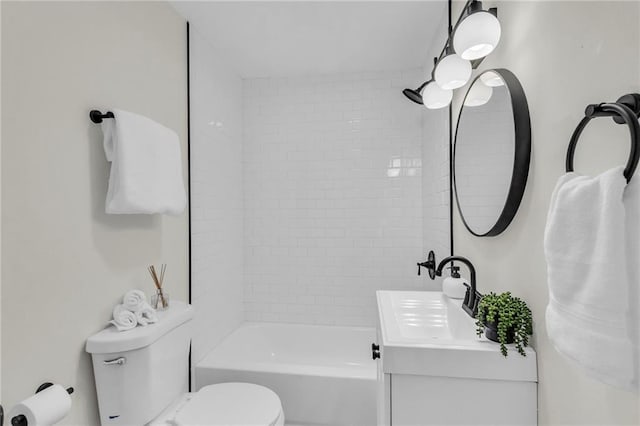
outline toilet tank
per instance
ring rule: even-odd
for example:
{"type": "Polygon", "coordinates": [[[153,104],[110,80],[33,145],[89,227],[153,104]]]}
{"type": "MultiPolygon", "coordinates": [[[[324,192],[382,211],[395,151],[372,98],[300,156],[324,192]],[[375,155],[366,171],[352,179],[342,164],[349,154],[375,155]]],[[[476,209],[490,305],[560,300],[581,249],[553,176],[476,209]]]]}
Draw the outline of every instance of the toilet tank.
{"type": "Polygon", "coordinates": [[[190,325],[194,310],[189,304],[172,300],[170,308],[164,311],[158,311],[158,322],[144,327],[140,326],[128,331],[118,332],[115,327],[111,326],[90,337],[86,344],[86,350],[92,357],[101,425],[144,425],[162,412],[169,404],[188,391],[189,363],[188,364],[191,333],[190,325]]]}

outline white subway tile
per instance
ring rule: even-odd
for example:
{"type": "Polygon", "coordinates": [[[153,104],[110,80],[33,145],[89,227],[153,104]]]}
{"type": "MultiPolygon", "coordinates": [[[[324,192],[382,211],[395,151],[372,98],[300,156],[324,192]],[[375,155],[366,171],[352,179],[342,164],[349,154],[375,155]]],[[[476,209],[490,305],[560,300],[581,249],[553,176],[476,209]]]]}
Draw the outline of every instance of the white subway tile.
{"type": "Polygon", "coordinates": [[[420,70],[406,72],[372,72],[296,78],[245,80],[244,103],[245,150],[255,154],[243,155],[244,205],[245,294],[251,294],[251,300],[246,302],[247,317],[268,321],[302,322],[316,324],[375,325],[375,290],[381,288],[415,288],[417,279],[406,272],[422,257],[422,135],[422,108],[408,107],[398,91],[399,80],[419,79],[420,70]],[[398,158],[398,178],[388,178],[389,162],[398,158]],[[278,299],[271,302],[255,303],[258,294],[267,294],[278,299]],[[279,278],[284,285],[270,284],[264,274],[279,278]],[[289,89],[274,90],[269,84],[289,89]]]}

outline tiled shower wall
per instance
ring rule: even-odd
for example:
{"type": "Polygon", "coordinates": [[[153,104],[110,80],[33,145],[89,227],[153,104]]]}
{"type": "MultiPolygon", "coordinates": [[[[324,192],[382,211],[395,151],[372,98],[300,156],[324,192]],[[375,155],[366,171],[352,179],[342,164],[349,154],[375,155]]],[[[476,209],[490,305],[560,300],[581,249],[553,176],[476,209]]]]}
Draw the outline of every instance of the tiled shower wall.
{"type": "MultiPolygon", "coordinates": [[[[422,154],[423,174],[422,185],[423,245],[423,259],[430,250],[434,251],[438,262],[451,254],[449,200],[449,179],[450,175],[449,154],[449,107],[435,110],[424,109],[422,116],[422,154]]],[[[446,42],[447,32],[447,21],[443,19],[429,50],[428,57],[434,57],[439,55],[441,47],[446,42]]],[[[430,290],[441,290],[442,277],[430,283],[430,290]]],[[[430,63],[424,70],[423,76],[429,76],[433,67],[430,63]]],[[[467,87],[457,90],[465,93],[467,87]]],[[[467,276],[466,271],[463,271],[463,276],[467,276]]]]}
{"type": "MultiPolygon", "coordinates": [[[[448,107],[443,109],[426,111],[423,117],[423,155],[422,159],[423,169],[422,189],[423,193],[423,242],[424,250],[423,259],[430,250],[434,250],[437,262],[450,255],[450,229],[449,196],[449,132],[448,122],[449,118],[448,107]]],[[[435,282],[431,283],[430,290],[441,290],[441,278],[436,278],[435,282]]],[[[462,276],[467,276],[466,269],[462,276]]]]}
{"type": "Polygon", "coordinates": [[[304,78],[244,79],[243,91],[244,277],[245,320],[373,326],[376,318],[375,289],[424,289],[431,284],[427,278],[416,276],[416,261],[423,258],[422,173],[423,115],[427,111],[405,99],[400,90],[424,80],[424,71],[354,73],[304,78]]]}

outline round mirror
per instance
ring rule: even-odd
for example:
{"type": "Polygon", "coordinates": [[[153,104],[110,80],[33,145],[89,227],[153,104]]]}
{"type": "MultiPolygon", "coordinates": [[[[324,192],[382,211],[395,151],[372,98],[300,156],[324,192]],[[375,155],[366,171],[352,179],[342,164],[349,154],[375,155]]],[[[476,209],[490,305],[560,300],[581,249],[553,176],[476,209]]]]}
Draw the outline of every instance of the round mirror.
{"type": "Polygon", "coordinates": [[[475,78],[465,96],[458,120],[454,149],[454,181],[456,198],[459,212],[467,229],[476,236],[496,236],[507,228],[517,211],[525,189],[529,166],[531,143],[529,111],[525,95],[521,85],[513,73],[505,69],[492,69],[484,72],[475,78]]]}

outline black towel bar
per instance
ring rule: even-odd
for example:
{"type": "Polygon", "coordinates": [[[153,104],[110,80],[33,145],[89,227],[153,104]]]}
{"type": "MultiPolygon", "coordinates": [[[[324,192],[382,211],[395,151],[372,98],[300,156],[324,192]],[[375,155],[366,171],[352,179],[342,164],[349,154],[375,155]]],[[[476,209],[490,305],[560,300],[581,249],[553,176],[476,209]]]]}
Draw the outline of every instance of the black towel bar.
{"type": "Polygon", "coordinates": [[[97,124],[102,123],[103,119],[106,118],[114,118],[114,116],[113,112],[109,111],[104,114],[102,114],[102,112],[98,110],[91,110],[89,114],[90,118],[92,122],[97,124]]]}
{"type": "Polygon", "coordinates": [[[585,116],[580,122],[574,132],[569,143],[566,158],[566,171],[570,172],[574,171],[573,164],[573,159],[576,147],[579,137],[586,126],[592,118],[599,117],[612,117],[615,122],[619,124],[627,124],[630,130],[631,142],[630,155],[624,171],[625,179],[629,182],[634,173],[640,158],[640,147],[637,146],[640,142],[640,124],[638,120],[640,116],[640,94],[633,93],[625,95],[620,98],[614,103],[605,103],[588,105],[585,110],[585,116]]]}

